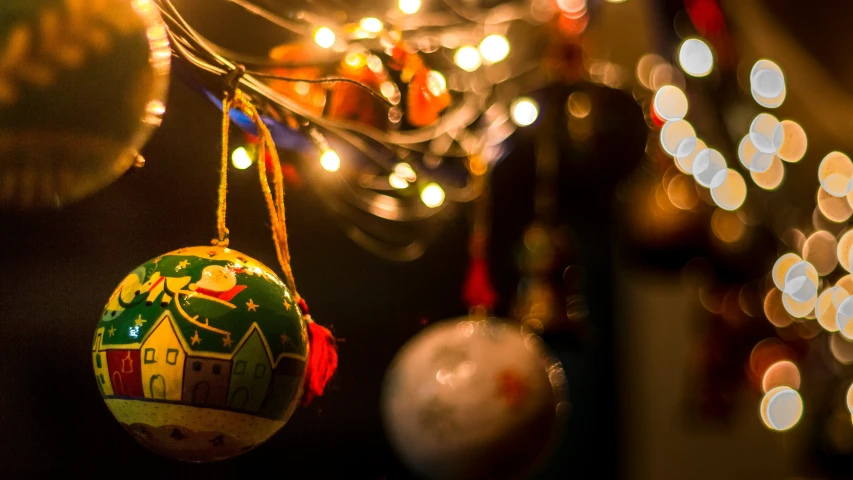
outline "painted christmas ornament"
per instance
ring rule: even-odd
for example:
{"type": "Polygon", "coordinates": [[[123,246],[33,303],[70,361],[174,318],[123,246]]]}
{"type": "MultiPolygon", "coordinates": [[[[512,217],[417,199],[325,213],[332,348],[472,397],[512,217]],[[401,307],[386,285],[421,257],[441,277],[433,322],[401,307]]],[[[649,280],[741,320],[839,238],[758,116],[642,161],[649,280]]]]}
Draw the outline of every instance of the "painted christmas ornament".
{"type": "Polygon", "coordinates": [[[151,0],[4,0],[0,12],[0,208],[26,209],[62,205],[81,198],[107,185],[140,161],[138,151],[161,121],[169,77],[171,52],[166,31],[151,0]]]}
{"type": "Polygon", "coordinates": [[[563,390],[565,383],[562,367],[544,354],[538,337],[522,334],[517,326],[495,320],[476,321],[466,317],[431,325],[399,350],[386,375],[382,393],[382,408],[384,423],[392,444],[405,463],[418,474],[430,479],[501,479],[518,478],[531,473],[553,439],[558,418],[566,406],[563,390]]]}
{"type": "Polygon", "coordinates": [[[264,442],[286,423],[301,399],[308,349],[307,325],[289,289],[267,266],[236,251],[218,247],[190,247],[162,255],[136,268],[120,283],[108,301],[95,334],[92,353],[96,381],[111,413],[137,440],[152,451],[185,461],[211,461],[235,456],[264,442]]]}

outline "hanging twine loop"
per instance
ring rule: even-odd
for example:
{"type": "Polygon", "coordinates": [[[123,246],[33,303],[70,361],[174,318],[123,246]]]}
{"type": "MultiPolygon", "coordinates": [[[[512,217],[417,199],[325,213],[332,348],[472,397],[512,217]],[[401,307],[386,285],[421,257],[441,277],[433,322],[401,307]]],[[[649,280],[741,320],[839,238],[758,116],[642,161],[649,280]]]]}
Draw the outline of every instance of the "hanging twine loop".
{"type": "Polygon", "coordinates": [[[227,247],[229,242],[226,224],[227,173],[228,167],[228,140],[230,125],[230,110],[234,108],[246,115],[252,120],[258,131],[257,165],[260,183],[269,214],[271,229],[277,257],[284,276],[284,282],[292,293],[305,321],[309,339],[309,345],[302,404],[307,405],[316,397],[322,395],[338,366],[338,358],[335,338],[328,329],[314,322],[309,313],[307,304],[297,291],[290,260],[284,201],[284,182],[280,163],[275,144],[269,131],[249,97],[235,86],[245,71],[239,68],[227,78],[234,87],[227,91],[223,104],[222,141],[222,151],[217,219],[217,238],[211,242],[216,246],[227,247]],[[273,179],[273,188],[270,187],[267,169],[267,156],[273,179]]]}

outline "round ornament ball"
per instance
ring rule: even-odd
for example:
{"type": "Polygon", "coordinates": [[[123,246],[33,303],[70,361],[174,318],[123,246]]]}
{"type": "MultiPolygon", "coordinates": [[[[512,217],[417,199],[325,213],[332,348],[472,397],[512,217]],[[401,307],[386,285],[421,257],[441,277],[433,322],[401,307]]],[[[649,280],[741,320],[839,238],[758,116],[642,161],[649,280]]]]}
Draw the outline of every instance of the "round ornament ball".
{"type": "Polygon", "coordinates": [[[384,423],[391,442],[403,461],[416,473],[428,479],[503,479],[520,478],[533,472],[548,450],[567,405],[564,394],[565,376],[560,364],[546,355],[538,337],[521,333],[519,326],[495,319],[477,320],[464,317],[434,324],[405,344],[395,357],[386,375],[382,393],[382,410],[384,423]]]}
{"type": "Polygon", "coordinates": [[[137,152],[161,122],[169,78],[171,52],[166,29],[152,0],[3,0],[0,16],[0,209],[28,209],[67,204],[99,190],[142,161],[137,152]]]}
{"type": "Polygon", "coordinates": [[[150,450],[179,460],[200,462],[218,460],[238,455],[266,441],[287,422],[302,397],[308,350],[307,325],[289,289],[267,266],[232,249],[216,247],[190,247],[171,252],[144,263],[125,277],[108,300],[95,333],[92,351],[95,379],[108,408],[133,437],[150,450]]]}

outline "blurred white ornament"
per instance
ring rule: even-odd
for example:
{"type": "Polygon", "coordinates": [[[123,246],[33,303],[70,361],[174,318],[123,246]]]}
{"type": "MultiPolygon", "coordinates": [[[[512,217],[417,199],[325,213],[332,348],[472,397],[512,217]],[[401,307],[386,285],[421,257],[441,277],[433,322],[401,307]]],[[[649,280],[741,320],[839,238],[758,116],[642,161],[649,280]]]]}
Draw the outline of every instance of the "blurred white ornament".
{"type": "Polygon", "coordinates": [[[384,423],[392,444],[404,462],[419,475],[429,479],[499,479],[516,478],[529,473],[554,439],[559,412],[565,409],[565,377],[560,364],[547,359],[538,337],[522,334],[518,326],[493,320],[477,322],[466,317],[433,324],[403,346],[394,359],[386,375],[382,391],[382,411],[384,423]]]}

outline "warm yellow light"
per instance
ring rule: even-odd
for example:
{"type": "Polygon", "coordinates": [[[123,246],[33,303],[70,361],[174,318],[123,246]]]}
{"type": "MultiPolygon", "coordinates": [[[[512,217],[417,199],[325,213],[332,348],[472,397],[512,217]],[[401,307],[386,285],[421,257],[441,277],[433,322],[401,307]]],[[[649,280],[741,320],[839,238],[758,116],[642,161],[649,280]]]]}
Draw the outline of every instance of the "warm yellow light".
{"type": "Polygon", "coordinates": [[[430,70],[427,75],[426,82],[427,88],[432,95],[436,97],[446,92],[447,88],[446,80],[444,76],[439,72],[434,70],[430,70]]]}
{"type": "Polygon", "coordinates": [[[364,55],[360,52],[351,52],[346,55],[345,60],[346,64],[354,69],[362,67],[366,64],[366,59],[364,55]]]}
{"type": "Polygon", "coordinates": [[[332,30],[327,27],[321,27],[315,32],[314,37],[315,42],[322,48],[329,48],[333,46],[336,40],[336,35],[332,30]]]}
{"type": "Polygon", "coordinates": [[[341,162],[341,160],[339,156],[334,150],[330,149],[323,152],[320,157],[320,163],[323,169],[330,172],[335,172],[339,170],[341,162]]]}
{"type": "Polygon", "coordinates": [[[709,46],[703,41],[697,38],[691,38],[684,41],[679,48],[678,58],[681,68],[688,74],[695,77],[702,77],[706,76],[712,71],[714,60],[713,54],[709,46]]]}
{"type": "Polygon", "coordinates": [[[430,183],[421,191],[421,200],[428,208],[435,208],[443,204],[446,195],[441,186],[435,183],[430,183]]]}
{"type": "Polygon", "coordinates": [[[416,181],[417,177],[416,173],[410,164],[402,162],[395,165],[394,169],[394,173],[401,178],[406,180],[408,182],[412,182],[416,181]]]}
{"type": "Polygon", "coordinates": [[[236,168],[240,170],[244,170],[248,168],[253,164],[253,160],[244,147],[237,147],[232,153],[231,160],[232,158],[232,165],[236,168]]]}
{"type": "Polygon", "coordinates": [[[510,45],[507,39],[503,35],[493,34],[484,38],[479,45],[479,51],[483,59],[488,63],[496,63],[504,59],[508,56],[510,49],[510,45]]]}
{"type": "Polygon", "coordinates": [[[538,105],[533,99],[525,97],[523,98],[515,99],[510,109],[513,122],[520,126],[528,126],[535,122],[539,113],[538,105]]]}
{"type": "Polygon", "coordinates": [[[468,45],[458,48],[454,56],[454,62],[462,69],[469,72],[472,72],[478,69],[482,63],[482,59],[479,52],[475,47],[468,45]]]}
{"type": "Polygon", "coordinates": [[[377,33],[381,31],[384,27],[383,23],[378,19],[374,17],[363,18],[360,22],[360,27],[364,30],[371,33],[377,33]]]}
{"type": "Polygon", "coordinates": [[[421,0],[399,0],[398,5],[399,9],[405,14],[413,14],[420,10],[421,4],[421,0]]]}
{"type": "Polygon", "coordinates": [[[408,187],[409,183],[402,177],[395,173],[391,173],[388,178],[390,186],[396,189],[404,189],[408,187]]]}

